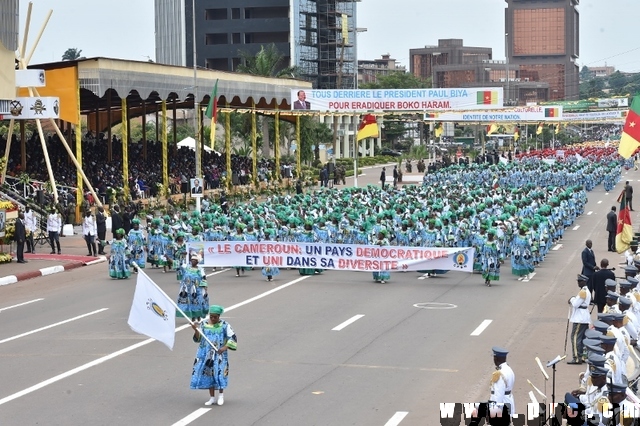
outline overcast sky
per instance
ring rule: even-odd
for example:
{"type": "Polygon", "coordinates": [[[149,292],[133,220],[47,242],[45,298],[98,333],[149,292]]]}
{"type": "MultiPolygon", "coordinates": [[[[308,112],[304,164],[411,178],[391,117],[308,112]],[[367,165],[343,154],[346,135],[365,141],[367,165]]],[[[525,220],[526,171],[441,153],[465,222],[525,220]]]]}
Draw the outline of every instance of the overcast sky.
{"type": "MultiPolygon", "coordinates": [[[[367,32],[358,33],[359,59],[374,59],[387,52],[404,65],[408,65],[409,49],[436,44],[439,38],[462,38],[467,46],[493,47],[494,59],[504,59],[504,12],[506,5],[505,0],[362,0],[358,5],[358,27],[367,28],[367,32]]],[[[155,59],[154,20],[154,0],[110,0],[105,2],[93,0],[33,0],[32,22],[28,47],[32,45],[49,9],[54,9],[50,21],[31,63],[59,61],[66,48],[74,47],[82,50],[82,55],[88,57],[101,56],[137,60],[155,59]]],[[[640,14],[640,0],[581,0],[579,5],[581,38],[579,65],[595,66],[609,64],[623,71],[640,72],[640,39],[634,36],[633,28],[640,14]]],[[[25,24],[28,0],[20,0],[21,27],[25,24]]]]}

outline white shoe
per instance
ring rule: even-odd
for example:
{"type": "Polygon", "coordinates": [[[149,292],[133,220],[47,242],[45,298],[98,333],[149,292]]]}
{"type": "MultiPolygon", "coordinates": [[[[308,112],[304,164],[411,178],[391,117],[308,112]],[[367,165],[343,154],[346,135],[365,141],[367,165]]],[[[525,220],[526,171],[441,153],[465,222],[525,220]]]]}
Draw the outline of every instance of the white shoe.
{"type": "Polygon", "coordinates": [[[218,406],[222,406],[224,403],[224,396],[222,395],[220,395],[217,400],[217,404],[218,406]]]}
{"type": "Polygon", "coordinates": [[[382,281],[381,279],[381,283],[384,284],[387,282],[383,280],[382,281]]]}
{"type": "Polygon", "coordinates": [[[206,403],[205,401],[205,405],[209,406],[212,405],[216,404],[216,399],[215,397],[211,397],[206,403]]]}

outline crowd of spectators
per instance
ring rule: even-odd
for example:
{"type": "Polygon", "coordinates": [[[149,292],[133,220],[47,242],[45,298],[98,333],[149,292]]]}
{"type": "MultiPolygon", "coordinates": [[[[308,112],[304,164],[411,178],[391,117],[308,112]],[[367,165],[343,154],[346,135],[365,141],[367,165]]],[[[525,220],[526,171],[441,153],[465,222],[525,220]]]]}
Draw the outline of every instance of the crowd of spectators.
{"type": "MultiPolygon", "coordinates": [[[[122,165],[122,142],[114,136],[111,141],[112,147],[112,160],[108,161],[108,142],[106,136],[101,136],[100,140],[84,135],[82,149],[82,167],[97,193],[101,195],[107,194],[107,188],[119,188],[123,186],[122,165]]],[[[156,196],[158,189],[157,184],[162,184],[162,143],[148,140],[145,159],[143,142],[133,142],[128,144],[129,186],[134,197],[156,196]]],[[[28,174],[31,180],[44,181],[48,180],[47,171],[43,152],[38,135],[35,133],[26,140],[26,170],[21,169],[21,150],[19,138],[14,133],[8,160],[7,175],[17,177],[24,173],[28,174]]],[[[187,192],[190,178],[195,177],[195,156],[194,151],[186,147],[175,148],[170,146],[168,155],[169,189],[174,194],[187,192]]],[[[54,134],[47,137],[46,143],[48,154],[57,184],[72,187],[76,186],[76,174],[75,167],[58,136],[54,134]]],[[[226,155],[215,152],[203,152],[203,177],[206,183],[206,189],[214,189],[220,187],[222,179],[226,176],[226,155]]],[[[250,182],[252,170],[252,157],[231,154],[232,184],[242,185],[250,182]]],[[[270,181],[275,165],[274,159],[260,159],[257,164],[258,181],[270,181]]],[[[285,162],[281,168],[281,177],[290,177],[292,166],[285,162]]],[[[0,150],[4,152],[7,138],[0,136],[0,150]]],[[[75,153],[75,137],[73,134],[69,143],[75,153]]]]}

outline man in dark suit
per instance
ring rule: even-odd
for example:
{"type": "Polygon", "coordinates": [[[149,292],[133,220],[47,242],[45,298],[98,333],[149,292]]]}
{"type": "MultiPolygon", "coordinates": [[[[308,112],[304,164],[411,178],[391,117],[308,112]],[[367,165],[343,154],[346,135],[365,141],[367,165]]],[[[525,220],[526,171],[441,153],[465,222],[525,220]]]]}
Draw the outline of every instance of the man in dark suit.
{"type": "Polygon", "coordinates": [[[24,247],[26,239],[26,231],[24,219],[24,213],[20,212],[15,222],[14,240],[17,244],[16,254],[17,252],[17,263],[28,263],[24,259],[23,255],[24,251],[24,247]]]}
{"type": "Polygon", "coordinates": [[[101,206],[97,208],[96,219],[96,224],[98,240],[98,247],[99,249],[98,254],[105,255],[104,250],[105,245],[104,245],[106,238],[106,216],[104,212],[104,208],[101,206]]]}
{"type": "Polygon", "coordinates": [[[306,110],[310,109],[310,102],[306,101],[306,94],[304,90],[299,90],[297,93],[297,99],[294,103],[294,109],[297,110],[299,109],[306,110]]]}
{"type": "Polygon", "coordinates": [[[113,238],[115,239],[115,235],[117,230],[123,228],[123,219],[118,205],[114,205],[113,207],[113,211],[111,212],[112,224],[112,228],[111,226],[113,238]]]}
{"type": "Polygon", "coordinates": [[[589,288],[594,291],[594,295],[593,302],[597,305],[598,313],[602,313],[603,309],[606,304],[606,298],[607,292],[606,281],[610,280],[617,281],[614,272],[610,269],[608,269],[609,263],[607,259],[603,258],[600,263],[600,269],[596,272],[593,275],[588,283],[589,288]]]}
{"type": "Polygon", "coordinates": [[[586,246],[583,250],[581,255],[582,261],[583,266],[581,274],[585,276],[590,279],[599,268],[596,263],[595,259],[595,255],[592,249],[592,240],[586,240],[586,246]]]}
{"type": "Polygon", "coordinates": [[[200,184],[199,178],[198,180],[197,178],[193,180],[193,185],[191,189],[191,194],[202,194],[203,192],[202,186],[200,184]]]}
{"type": "Polygon", "coordinates": [[[626,200],[627,205],[630,211],[634,211],[632,205],[633,189],[628,180],[626,183],[624,189],[626,200]]]}
{"type": "Polygon", "coordinates": [[[615,239],[617,231],[617,222],[616,207],[612,206],[610,211],[607,215],[607,225],[606,230],[608,233],[608,252],[615,252],[615,239]]]}

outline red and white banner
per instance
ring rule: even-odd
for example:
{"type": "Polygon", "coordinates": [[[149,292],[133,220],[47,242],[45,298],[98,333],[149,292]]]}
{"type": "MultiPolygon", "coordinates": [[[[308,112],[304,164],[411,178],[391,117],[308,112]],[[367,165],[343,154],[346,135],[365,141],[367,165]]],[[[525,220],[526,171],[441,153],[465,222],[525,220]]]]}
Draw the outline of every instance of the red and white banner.
{"type": "Polygon", "coordinates": [[[187,243],[189,256],[195,251],[202,260],[201,265],[207,267],[236,266],[259,267],[270,266],[283,268],[312,268],[349,271],[407,271],[430,270],[454,270],[472,272],[473,268],[474,248],[466,248],[412,247],[338,244],[281,242],[264,241],[260,242],[242,242],[223,241],[219,242],[197,242],[187,243]]]}

